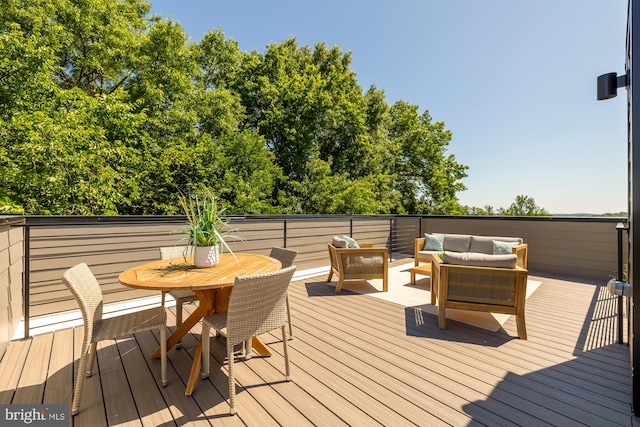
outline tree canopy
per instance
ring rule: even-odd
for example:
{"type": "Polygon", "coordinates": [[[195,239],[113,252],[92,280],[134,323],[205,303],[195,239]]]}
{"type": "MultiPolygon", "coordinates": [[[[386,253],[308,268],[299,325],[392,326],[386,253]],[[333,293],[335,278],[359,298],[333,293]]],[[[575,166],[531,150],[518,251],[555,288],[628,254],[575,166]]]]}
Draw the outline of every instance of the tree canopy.
{"type": "Polygon", "coordinates": [[[180,214],[178,196],[203,184],[212,189],[230,214],[309,213],[364,214],[389,213],[412,214],[462,214],[456,194],[465,189],[462,181],[468,169],[446,151],[452,135],[443,122],[434,122],[429,112],[401,100],[389,106],[383,90],[373,86],[364,91],[351,68],[351,53],[319,42],[314,46],[299,46],[295,37],[266,46],[264,52],[244,52],[218,28],[207,33],[198,42],[189,42],[183,28],[173,20],[151,15],[149,3],[143,0],[4,0],[0,18],[0,212],[70,215],[180,214]]]}

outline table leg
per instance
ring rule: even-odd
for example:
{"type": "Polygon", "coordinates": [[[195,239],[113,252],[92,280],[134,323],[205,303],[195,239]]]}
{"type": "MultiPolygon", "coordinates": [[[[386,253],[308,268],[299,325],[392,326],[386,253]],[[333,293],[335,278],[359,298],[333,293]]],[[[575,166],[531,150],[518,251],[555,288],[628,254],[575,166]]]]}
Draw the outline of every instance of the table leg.
{"type": "Polygon", "coordinates": [[[264,342],[258,337],[253,337],[252,340],[252,347],[259,355],[263,357],[267,357],[271,356],[271,352],[270,351],[264,342]]]}
{"type": "MultiPolygon", "coordinates": [[[[202,358],[202,338],[198,343],[194,357],[191,370],[185,392],[185,396],[190,396],[195,389],[197,384],[200,377],[201,366],[202,358]]],[[[210,357],[207,354],[206,357],[210,357]]]]}
{"type": "MultiPolygon", "coordinates": [[[[207,292],[195,291],[199,298],[199,302],[198,306],[191,314],[170,336],[167,341],[167,352],[175,345],[180,342],[184,336],[190,331],[192,327],[204,317],[211,314],[213,311],[215,296],[215,292],[207,292]]],[[[159,358],[161,355],[160,347],[152,354],[152,358],[159,358]]]]}

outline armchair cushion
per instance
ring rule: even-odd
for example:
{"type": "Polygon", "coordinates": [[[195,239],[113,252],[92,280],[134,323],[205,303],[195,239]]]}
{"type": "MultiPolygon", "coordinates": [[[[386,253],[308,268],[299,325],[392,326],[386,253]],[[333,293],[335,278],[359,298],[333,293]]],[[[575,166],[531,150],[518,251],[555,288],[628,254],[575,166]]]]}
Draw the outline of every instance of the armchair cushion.
{"type": "Polygon", "coordinates": [[[344,239],[338,236],[333,236],[332,241],[332,245],[337,248],[347,248],[347,241],[344,239]]]}
{"type": "Polygon", "coordinates": [[[349,248],[358,248],[360,247],[356,241],[352,238],[348,236],[344,235],[343,234],[342,239],[346,241],[348,249],[349,248]]]}
{"type": "Polygon", "coordinates": [[[463,253],[445,251],[442,258],[443,262],[447,264],[451,264],[482,267],[507,268],[515,268],[517,261],[517,255],[513,254],[499,255],[492,255],[480,253],[462,252],[463,253]]]}

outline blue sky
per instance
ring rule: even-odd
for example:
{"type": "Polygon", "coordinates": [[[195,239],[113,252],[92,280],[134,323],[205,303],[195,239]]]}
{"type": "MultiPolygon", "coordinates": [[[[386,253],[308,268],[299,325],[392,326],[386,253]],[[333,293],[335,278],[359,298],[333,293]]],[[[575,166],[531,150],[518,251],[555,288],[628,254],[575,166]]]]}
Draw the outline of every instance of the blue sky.
{"type": "Polygon", "coordinates": [[[615,99],[596,101],[596,77],[607,72],[624,73],[627,0],[325,0],[319,3],[300,0],[239,1],[199,0],[151,0],[152,12],[179,21],[192,41],[198,41],[206,31],[221,27],[226,37],[237,41],[242,51],[264,51],[266,46],[294,36],[300,46],[322,42],[352,52],[352,68],[365,92],[372,84],[385,92],[388,104],[401,100],[417,105],[420,112],[428,110],[434,121],[443,121],[453,135],[448,152],[470,168],[463,182],[468,189],[458,194],[461,203],[470,206],[508,207],[520,194],[534,198],[537,205],[557,214],[618,212],[627,210],[627,159],[626,90],[620,88],[615,99]]]}

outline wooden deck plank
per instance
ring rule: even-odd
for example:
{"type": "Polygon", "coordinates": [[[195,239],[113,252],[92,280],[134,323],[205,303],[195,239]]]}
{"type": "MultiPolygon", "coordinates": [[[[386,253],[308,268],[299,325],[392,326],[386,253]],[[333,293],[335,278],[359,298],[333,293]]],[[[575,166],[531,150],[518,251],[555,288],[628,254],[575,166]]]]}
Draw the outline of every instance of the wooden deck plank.
{"type": "MultiPolygon", "coordinates": [[[[259,401],[264,408],[274,419],[280,425],[289,423],[292,425],[301,426],[310,425],[309,421],[279,393],[274,393],[269,384],[264,382],[248,365],[254,364],[254,357],[245,362],[243,358],[237,358],[234,365],[236,382],[237,398],[240,394],[239,390],[243,389],[243,393],[248,393],[257,401],[259,401]]],[[[226,345],[211,346],[210,355],[211,360],[216,362],[217,365],[224,363],[224,370],[228,376],[228,363],[225,362],[226,358],[226,345]]],[[[288,382],[287,388],[293,388],[296,386],[288,382]]],[[[284,374],[277,381],[285,382],[284,374]]],[[[238,412],[241,412],[242,408],[238,408],[238,412]]]]}
{"type": "MultiPolygon", "coordinates": [[[[80,401],[79,413],[73,417],[73,423],[74,427],[81,427],[89,425],[93,427],[100,427],[108,425],[101,386],[99,371],[89,378],[85,378],[80,401]]],[[[74,359],[74,365],[73,369],[74,375],[73,380],[75,386],[75,381],[76,375],[84,375],[84,373],[79,373],[78,368],[81,352],[84,329],[83,327],[78,327],[74,329],[73,347],[74,359]]],[[[68,351],[68,349],[58,349],[58,351],[68,351]]]]}
{"type": "Polygon", "coordinates": [[[53,333],[46,334],[34,337],[31,346],[28,356],[25,363],[23,372],[18,383],[18,387],[11,403],[25,404],[28,403],[36,403],[41,404],[43,401],[45,385],[49,362],[52,349],[53,333]]]}
{"type": "MultiPolygon", "coordinates": [[[[146,357],[141,352],[136,340],[132,337],[117,340],[117,344],[120,355],[126,374],[133,398],[143,426],[157,426],[161,425],[165,426],[176,425],[171,414],[146,361],[146,357]]],[[[159,373],[160,369],[160,359],[153,359],[153,366],[159,373]]]]}
{"type": "MultiPolygon", "coordinates": [[[[334,407],[320,404],[317,399],[312,396],[305,390],[309,384],[298,384],[301,380],[300,371],[296,369],[290,359],[291,375],[291,382],[283,382],[284,374],[284,357],[277,351],[272,351],[272,356],[267,358],[255,357],[248,366],[261,378],[263,382],[270,384],[273,389],[290,402],[293,407],[298,408],[304,408],[304,415],[312,425],[339,426],[345,425],[344,421],[332,411],[334,407]]],[[[364,420],[370,425],[374,424],[373,420],[366,416],[364,420]]],[[[275,341],[270,347],[275,345],[281,348],[283,344],[279,341],[275,341]]],[[[354,412],[352,407],[350,412],[354,412]]]]}
{"type": "MultiPolygon", "coordinates": [[[[193,396],[183,396],[201,327],[197,324],[183,341],[185,349],[169,351],[168,384],[164,389],[160,383],[160,360],[148,358],[151,351],[158,345],[159,333],[152,331],[100,345],[94,376],[86,379],[79,413],[73,420],[74,426],[129,425],[224,425],[235,426],[292,425],[433,425],[540,426],[544,425],[631,426],[630,397],[629,348],[616,342],[615,329],[616,301],[605,293],[601,285],[541,276],[542,285],[527,301],[526,317],[529,340],[518,340],[513,316],[495,333],[450,320],[445,331],[437,328],[437,318],[413,307],[404,307],[364,295],[347,293],[336,295],[324,276],[291,283],[290,298],[296,338],[289,341],[292,382],[284,381],[284,362],[281,338],[278,330],[263,336],[273,355],[237,363],[238,415],[228,416],[228,377],[223,338],[211,338],[211,374],[207,380],[200,380],[193,396]],[[119,416],[105,415],[115,410],[119,416]]],[[[20,399],[39,398],[55,404],[58,392],[61,400],[69,401],[78,361],[82,327],[11,343],[0,364],[0,401],[18,403],[20,399]],[[46,353],[49,363],[37,362],[46,353]],[[73,357],[67,349],[73,345],[73,357]]],[[[168,310],[169,324],[174,329],[175,311],[173,307],[168,310]]],[[[187,312],[196,306],[186,305],[187,312]]]]}
{"type": "MultiPolygon", "coordinates": [[[[378,420],[383,419],[393,425],[409,425],[413,422],[405,416],[411,413],[410,418],[418,416],[427,423],[440,423],[443,418],[442,411],[447,408],[439,407],[435,412],[427,411],[420,407],[427,400],[429,396],[421,396],[409,387],[394,387],[393,379],[380,377],[376,373],[368,372],[365,376],[360,369],[368,363],[364,361],[356,361],[353,355],[344,353],[344,348],[330,345],[309,347],[301,340],[292,346],[292,351],[303,363],[296,362],[300,368],[321,373],[326,385],[332,389],[334,393],[342,394],[345,399],[362,408],[370,408],[366,414],[378,420]],[[325,371],[320,371],[320,366],[324,367],[325,371]]],[[[458,421],[468,423],[470,419],[459,414],[455,414],[460,416],[458,421]]],[[[369,368],[375,368],[375,365],[368,364],[369,368]]],[[[347,342],[346,346],[353,344],[347,342]]],[[[304,335],[308,336],[305,330],[304,335]]]]}
{"type": "MultiPolygon", "coordinates": [[[[559,421],[551,419],[550,422],[552,423],[556,423],[559,421]]],[[[318,312],[317,307],[315,307],[315,308],[313,311],[314,314],[318,312]]],[[[362,311],[361,311],[357,314],[362,315],[362,311]]],[[[377,313],[377,316],[380,317],[380,313],[377,313]]],[[[305,312],[310,312],[309,310],[305,310],[305,312]]],[[[544,396],[540,397],[540,398],[544,399],[544,396]]],[[[484,363],[486,363],[486,360],[483,360],[484,363]]],[[[381,323],[386,324],[386,322],[383,322],[381,323]]],[[[360,297],[362,296],[358,296],[356,297],[360,297]]],[[[328,332],[330,331],[326,331],[324,332],[328,332]]],[[[367,332],[365,331],[364,331],[365,333],[367,332]]],[[[565,409],[564,407],[563,409],[565,409]]]]}
{"type": "MultiPolygon", "coordinates": [[[[52,351],[47,376],[43,402],[45,404],[66,404],[70,405],[72,401],[73,388],[72,383],[74,374],[73,371],[73,351],[68,351],[64,352],[52,351]]],[[[65,348],[69,349],[73,348],[73,329],[58,330],[54,335],[52,345],[52,349],[59,348],[65,348]]]]}
{"type": "Polygon", "coordinates": [[[140,421],[133,397],[129,388],[122,387],[122,383],[127,383],[127,378],[115,340],[103,341],[98,343],[96,361],[97,366],[94,370],[98,369],[100,376],[105,410],[109,425],[140,426],[142,425],[140,421]]]}
{"type": "Polygon", "coordinates": [[[161,370],[157,359],[151,359],[150,357],[159,346],[159,341],[156,337],[154,332],[136,333],[136,339],[143,355],[147,355],[147,361],[151,372],[166,402],[170,402],[168,406],[173,418],[178,425],[197,426],[211,426],[210,422],[204,418],[202,409],[198,405],[195,400],[187,398],[184,394],[184,385],[181,379],[173,368],[172,364],[168,360],[167,367],[167,378],[168,382],[166,387],[161,387],[161,370]]]}
{"type": "Polygon", "coordinates": [[[0,375],[0,404],[11,404],[18,385],[19,380],[24,368],[24,365],[27,359],[29,350],[33,339],[28,338],[26,339],[12,341],[6,351],[0,362],[0,371],[3,375],[0,375]]]}
{"type": "MultiPolygon", "coordinates": [[[[241,383],[238,382],[236,377],[236,394],[238,410],[238,416],[246,425],[275,426],[279,425],[271,414],[256,400],[252,394],[246,393],[241,383]]],[[[210,376],[205,380],[200,380],[196,389],[195,393],[201,393],[201,386],[203,382],[210,382],[224,399],[224,405],[220,405],[221,410],[223,407],[227,417],[229,415],[228,394],[228,374],[227,367],[220,362],[214,363],[212,359],[210,370],[210,376]]],[[[183,347],[193,359],[198,340],[192,336],[186,339],[191,342],[191,345],[183,347]]],[[[217,348],[212,340],[211,350],[211,354],[215,354],[214,351],[225,352],[224,346],[217,348]]],[[[200,334],[202,325],[198,324],[191,329],[193,334],[200,334]]]]}
{"type": "MultiPolygon", "coordinates": [[[[192,399],[198,406],[203,413],[198,418],[204,418],[210,423],[216,426],[229,426],[236,427],[245,425],[239,417],[230,417],[228,403],[213,385],[210,381],[200,381],[196,390],[191,397],[185,396],[184,392],[192,364],[192,355],[188,350],[180,349],[173,349],[167,354],[174,370],[169,370],[167,389],[176,389],[172,391],[176,396],[175,400],[171,400],[174,405],[176,401],[192,399]]],[[[192,334],[186,334],[183,340],[183,345],[188,349],[195,349],[197,341],[192,334]]]]}

